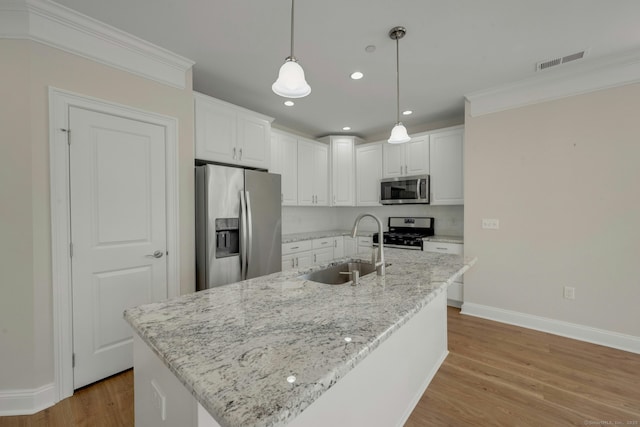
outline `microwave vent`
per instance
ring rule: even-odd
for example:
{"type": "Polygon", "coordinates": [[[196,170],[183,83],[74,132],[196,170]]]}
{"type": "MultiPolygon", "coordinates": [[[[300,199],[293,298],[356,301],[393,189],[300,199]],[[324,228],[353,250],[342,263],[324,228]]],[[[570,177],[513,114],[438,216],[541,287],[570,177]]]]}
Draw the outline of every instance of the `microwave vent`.
{"type": "Polygon", "coordinates": [[[536,65],[536,71],[542,71],[550,68],[568,63],[576,60],[583,59],[587,54],[587,50],[583,50],[575,53],[570,54],[565,56],[539,62],[536,65]]]}

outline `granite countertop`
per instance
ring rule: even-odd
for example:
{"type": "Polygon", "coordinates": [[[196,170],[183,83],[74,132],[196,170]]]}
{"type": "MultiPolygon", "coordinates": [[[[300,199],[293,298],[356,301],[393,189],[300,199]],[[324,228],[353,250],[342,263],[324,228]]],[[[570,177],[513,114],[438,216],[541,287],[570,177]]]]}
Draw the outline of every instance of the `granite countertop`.
{"type": "MultiPolygon", "coordinates": [[[[126,310],[125,317],[132,327],[221,426],[283,426],[292,420],[440,293],[475,262],[456,255],[387,248],[385,253],[388,266],[384,278],[373,273],[362,277],[359,286],[333,286],[298,279],[300,274],[326,267],[320,266],[300,271],[290,270],[190,294],[162,302],[144,305],[126,310]],[[287,379],[295,375],[295,382],[289,383],[287,379]]],[[[343,259],[369,259],[369,253],[343,259]]]]}
{"type": "Polygon", "coordinates": [[[450,243],[463,244],[464,240],[463,236],[459,236],[437,235],[433,235],[435,236],[431,236],[424,238],[423,237],[423,241],[426,241],[442,243],[450,243]]]}
{"type": "MultiPolygon", "coordinates": [[[[321,231],[300,233],[282,234],[282,243],[289,243],[307,240],[330,237],[343,236],[351,236],[351,231],[347,230],[329,230],[325,231],[321,231]]],[[[462,236],[433,235],[422,240],[444,243],[457,243],[462,244],[464,241],[462,236]]],[[[371,237],[376,232],[370,231],[359,231],[356,235],[366,237],[371,237]]]]}
{"type": "MultiPolygon", "coordinates": [[[[300,241],[316,239],[329,237],[346,236],[351,236],[351,230],[329,230],[325,231],[321,231],[309,232],[298,233],[282,234],[282,243],[291,243],[300,241]]],[[[376,232],[370,231],[358,231],[357,236],[366,237],[371,237],[376,232]]]]}

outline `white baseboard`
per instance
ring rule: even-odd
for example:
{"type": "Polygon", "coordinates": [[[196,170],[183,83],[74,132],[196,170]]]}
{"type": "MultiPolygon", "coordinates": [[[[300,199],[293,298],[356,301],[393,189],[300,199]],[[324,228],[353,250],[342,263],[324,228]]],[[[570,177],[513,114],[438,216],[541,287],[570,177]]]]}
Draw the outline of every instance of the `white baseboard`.
{"type": "Polygon", "coordinates": [[[563,321],[488,306],[465,302],[462,306],[462,314],[478,317],[540,331],[609,347],[640,354],[640,337],[609,331],[563,321]]]}
{"type": "Polygon", "coordinates": [[[33,414],[54,405],[55,403],[55,391],[54,384],[51,383],[35,389],[17,390],[0,390],[0,416],[29,415],[33,414]]]}

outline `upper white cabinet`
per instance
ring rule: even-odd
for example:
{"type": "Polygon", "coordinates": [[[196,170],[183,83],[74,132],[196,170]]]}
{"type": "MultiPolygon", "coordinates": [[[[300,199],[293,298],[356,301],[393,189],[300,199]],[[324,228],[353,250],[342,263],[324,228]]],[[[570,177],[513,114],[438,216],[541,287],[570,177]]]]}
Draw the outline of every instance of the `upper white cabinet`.
{"type": "Polygon", "coordinates": [[[383,144],[383,176],[386,178],[416,175],[429,174],[429,157],[430,153],[429,148],[429,135],[415,136],[410,142],[402,144],[383,144]]]}
{"type": "Polygon", "coordinates": [[[327,206],[329,193],[328,188],[328,155],[329,149],[328,145],[310,140],[304,139],[298,139],[298,205],[303,206],[327,206]]]}
{"type": "Polygon", "coordinates": [[[365,144],[356,146],[356,206],[376,206],[380,205],[379,201],[380,181],[382,177],[383,149],[383,143],[375,143],[371,144],[365,144]]]}
{"type": "Polygon", "coordinates": [[[430,180],[431,194],[430,203],[433,205],[457,205],[464,204],[463,174],[464,126],[456,127],[430,133],[430,153],[431,175],[430,180]]]}
{"type": "Polygon", "coordinates": [[[329,144],[330,156],[330,202],[331,206],[355,206],[356,184],[356,175],[355,144],[360,140],[353,136],[344,136],[328,136],[320,140],[329,144]]]}
{"type": "Polygon", "coordinates": [[[295,136],[275,130],[271,131],[271,161],[270,172],[280,174],[281,178],[282,205],[289,206],[294,206],[298,204],[298,150],[297,145],[298,141],[295,136]]]}
{"type": "Polygon", "coordinates": [[[268,169],[271,156],[270,147],[271,118],[199,93],[194,93],[195,101],[195,155],[197,159],[268,169]]]}

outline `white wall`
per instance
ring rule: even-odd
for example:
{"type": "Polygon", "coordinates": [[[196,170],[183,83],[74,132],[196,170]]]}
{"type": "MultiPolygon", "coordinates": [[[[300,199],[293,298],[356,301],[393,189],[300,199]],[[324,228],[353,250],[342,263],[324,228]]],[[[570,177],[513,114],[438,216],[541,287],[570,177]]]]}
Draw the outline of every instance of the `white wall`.
{"type": "MultiPolygon", "coordinates": [[[[314,231],[335,230],[350,230],[356,217],[360,214],[365,212],[372,213],[380,218],[387,231],[387,221],[389,216],[430,216],[435,218],[436,234],[458,236],[463,236],[464,206],[457,206],[405,205],[403,206],[354,207],[283,207],[282,211],[283,229],[283,234],[314,231]]],[[[360,230],[377,231],[377,226],[374,220],[366,218],[359,226],[360,230]]]]}
{"type": "Polygon", "coordinates": [[[478,262],[465,276],[465,304],[469,302],[639,337],[640,333],[638,262],[640,258],[640,192],[638,188],[640,181],[640,84],[633,84],[476,117],[467,114],[465,128],[465,255],[478,256],[478,262]],[[481,218],[499,218],[500,230],[481,230],[481,218]],[[575,300],[563,299],[563,286],[573,286],[576,290],[575,300]]]}

